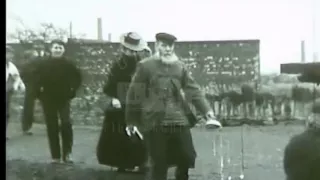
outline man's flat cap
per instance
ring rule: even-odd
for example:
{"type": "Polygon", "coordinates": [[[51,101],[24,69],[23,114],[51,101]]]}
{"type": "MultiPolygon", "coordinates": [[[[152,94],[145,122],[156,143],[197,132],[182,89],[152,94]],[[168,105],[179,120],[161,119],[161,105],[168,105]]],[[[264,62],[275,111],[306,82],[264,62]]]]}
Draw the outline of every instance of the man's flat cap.
{"type": "Polygon", "coordinates": [[[171,44],[175,42],[177,39],[174,35],[166,33],[157,33],[156,35],[156,39],[157,41],[161,41],[166,42],[171,44]]]}

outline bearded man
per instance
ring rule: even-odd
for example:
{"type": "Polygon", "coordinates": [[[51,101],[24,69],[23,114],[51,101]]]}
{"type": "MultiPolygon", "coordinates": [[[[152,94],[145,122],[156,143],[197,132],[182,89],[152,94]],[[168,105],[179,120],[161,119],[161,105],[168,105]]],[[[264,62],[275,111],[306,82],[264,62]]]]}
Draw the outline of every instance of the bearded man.
{"type": "Polygon", "coordinates": [[[169,166],[176,166],[176,180],[187,180],[189,176],[188,174],[189,168],[194,168],[195,164],[196,152],[194,148],[190,127],[191,125],[186,115],[182,105],[182,100],[178,94],[182,91],[186,100],[190,102],[200,111],[203,116],[221,126],[215,119],[214,114],[211,108],[199,86],[195,81],[183,63],[174,52],[174,44],[176,37],[167,33],[158,33],[156,36],[156,49],[158,52],[154,55],[139,62],[128,91],[126,104],[127,104],[125,121],[126,119],[128,135],[138,131],[142,132],[147,148],[147,152],[150,159],[151,166],[150,173],[147,173],[147,179],[156,180],[163,180],[167,179],[167,171],[169,166]]]}

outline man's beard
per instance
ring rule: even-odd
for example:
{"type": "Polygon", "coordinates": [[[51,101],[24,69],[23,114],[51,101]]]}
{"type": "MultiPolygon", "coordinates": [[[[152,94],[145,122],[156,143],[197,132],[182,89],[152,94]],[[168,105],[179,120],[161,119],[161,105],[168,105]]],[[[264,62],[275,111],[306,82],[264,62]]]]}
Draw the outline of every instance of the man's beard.
{"type": "MultiPolygon", "coordinates": [[[[62,58],[64,54],[62,53],[53,53],[52,52],[51,57],[57,59],[62,58]]],[[[37,54],[39,55],[35,57],[42,57],[40,55],[42,54],[37,54]]]]}
{"type": "Polygon", "coordinates": [[[179,58],[175,55],[177,54],[173,53],[170,55],[160,55],[160,53],[157,53],[156,56],[158,56],[161,60],[163,63],[168,64],[173,63],[179,60],[179,58]]]}

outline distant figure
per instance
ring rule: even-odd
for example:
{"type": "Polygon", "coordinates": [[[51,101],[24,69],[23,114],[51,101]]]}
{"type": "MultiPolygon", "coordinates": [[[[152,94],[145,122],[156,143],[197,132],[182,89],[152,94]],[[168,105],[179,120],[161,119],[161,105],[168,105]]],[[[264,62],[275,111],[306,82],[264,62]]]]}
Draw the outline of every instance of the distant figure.
{"type": "Polygon", "coordinates": [[[296,85],[292,87],[291,91],[292,97],[291,97],[294,103],[293,116],[296,116],[305,118],[306,116],[306,114],[304,106],[308,103],[312,102],[314,97],[313,98],[313,94],[311,90],[307,88],[298,86],[299,85],[296,85]],[[301,111],[301,113],[297,114],[297,110],[301,111]]]}
{"type": "Polygon", "coordinates": [[[10,103],[12,94],[16,91],[20,90],[24,91],[25,90],[25,86],[22,80],[21,80],[19,72],[16,66],[11,62],[14,56],[12,47],[6,46],[6,127],[7,127],[10,114],[10,103]]]}
{"type": "Polygon", "coordinates": [[[247,84],[243,84],[241,87],[242,101],[243,99],[244,114],[245,118],[252,118],[254,115],[254,111],[253,106],[255,98],[255,92],[254,88],[247,84]]]}
{"type": "Polygon", "coordinates": [[[65,44],[61,41],[57,40],[51,42],[50,50],[51,54],[49,58],[41,62],[35,71],[38,73],[39,80],[37,80],[36,91],[39,91],[39,97],[44,113],[51,155],[52,159],[52,163],[59,163],[61,160],[66,163],[73,163],[71,156],[73,143],[73,134],[72,125],[70,117],[70,102],[76,95],[76,93],[80,86],[82,81],[81,71],[69,60],[64,56],[65,50],[65,44]],[[60,145],[60,134],[62,143],[60,145]],[[61,157],[61,152],[62,154],[62,160],[61,157]]]}
{"type": "Polygon", "coordinates": [[[320,180],[320,173],[319,169],[320,165],[320,102],[318,102],[313,105],[312,110],[314,117],[314,121],[310,125],[307,130],[300,134],[293,137],[285,148],[283,164],[284,162],[284,170],[286,174],[288,180],[320,180]]]}

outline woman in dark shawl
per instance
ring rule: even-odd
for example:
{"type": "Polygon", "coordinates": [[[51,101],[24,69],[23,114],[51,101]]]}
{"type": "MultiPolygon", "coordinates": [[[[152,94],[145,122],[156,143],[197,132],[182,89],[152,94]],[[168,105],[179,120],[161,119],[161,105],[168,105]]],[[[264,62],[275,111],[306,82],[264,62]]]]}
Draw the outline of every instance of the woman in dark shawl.
{"type": "Polygon", "coordinates": [[[97,148],[97,157],[100,164],[116,167],[121,172],[134,169],[137,165],[141,171],[146,159],[145,147],[142,140],[137,137],[132,138],[127,135],[125,131],[126,124],[124,118],[125,118],[126,96],[127,90],[136,67],[137,62],[141,59],[137,52],[145,50],[146,44],[137,33],[129,32],[121,36],[120,43],[120,58],[113,63],[111,67],[107,82],[104,88],[104,93],[111,98],[111,102],[105,112],[105,117],[97,148]]]}

